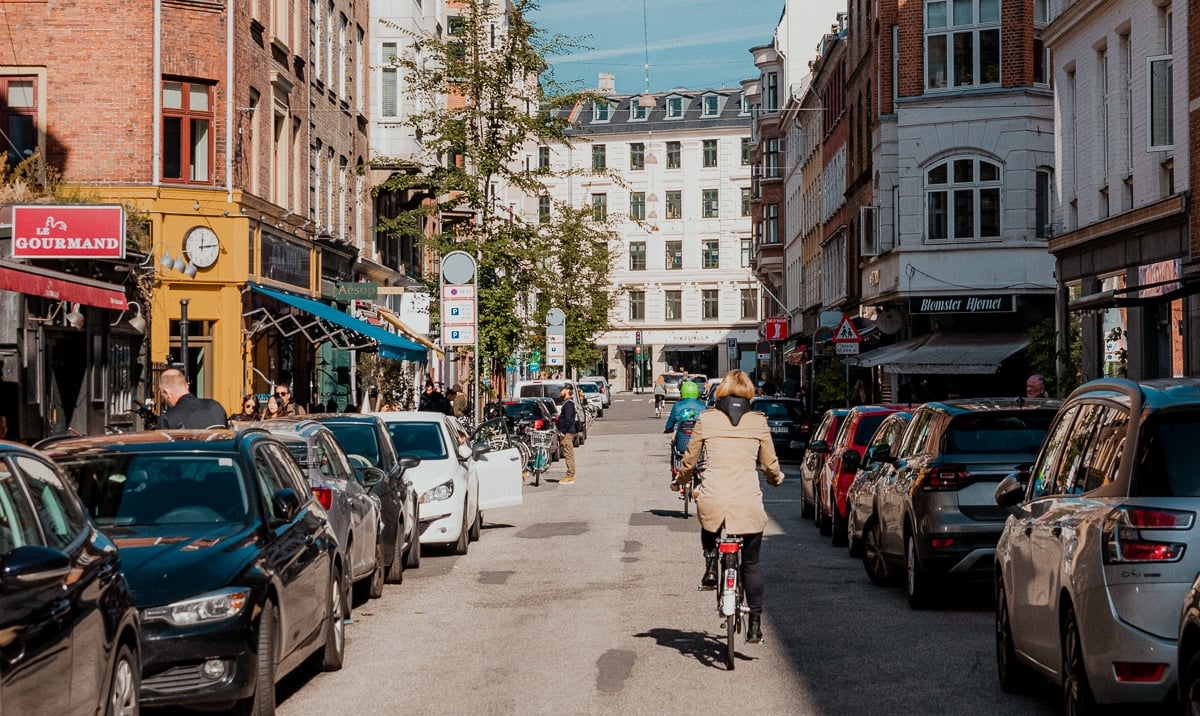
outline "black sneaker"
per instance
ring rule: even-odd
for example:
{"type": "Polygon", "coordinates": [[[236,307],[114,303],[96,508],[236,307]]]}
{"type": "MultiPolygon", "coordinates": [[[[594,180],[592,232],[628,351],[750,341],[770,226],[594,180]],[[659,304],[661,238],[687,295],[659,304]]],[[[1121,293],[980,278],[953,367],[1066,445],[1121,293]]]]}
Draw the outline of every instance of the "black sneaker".
{"type": "Polygon", "coordinates": [[[746,642],[752,644],[761,643],[763,639],[761,628],[761,612],[751,612],[748,617],[748,622],[746,636],[746,642]]]}
{"type": "Polygon", "coordinates": [[[705,571],[701,582],[700,589],[707,591],[715,590],[718,583],[718,554],[715,550],[710,552],[705,552],[706,566],[705,571]]]}

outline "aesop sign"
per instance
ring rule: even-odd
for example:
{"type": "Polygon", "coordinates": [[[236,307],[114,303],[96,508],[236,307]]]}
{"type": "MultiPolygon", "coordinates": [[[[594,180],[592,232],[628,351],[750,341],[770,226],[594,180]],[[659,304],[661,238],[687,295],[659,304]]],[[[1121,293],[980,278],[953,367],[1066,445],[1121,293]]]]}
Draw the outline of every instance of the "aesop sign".
{"type": "Polygon", "coordinates": [[[910,314],[959,313],[973,314],[988,313],[1007,313],[1015,311],[1015,297],[1011,295],[990,295],[968,296],[934,296],[910,299],[910,314]]]}

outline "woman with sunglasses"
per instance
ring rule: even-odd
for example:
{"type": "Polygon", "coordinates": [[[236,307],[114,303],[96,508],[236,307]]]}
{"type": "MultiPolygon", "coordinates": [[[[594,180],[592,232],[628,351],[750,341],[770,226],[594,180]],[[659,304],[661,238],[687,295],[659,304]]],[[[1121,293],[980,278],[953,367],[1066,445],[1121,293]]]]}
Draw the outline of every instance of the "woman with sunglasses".
{"type": "Polygon", "coordinates": [[[233,414],[229,416],[229,421],[256,421],[260,420],[259,408],[257,398],[251,394],[244,396],[241,405],[241,411],[233,414]]]}

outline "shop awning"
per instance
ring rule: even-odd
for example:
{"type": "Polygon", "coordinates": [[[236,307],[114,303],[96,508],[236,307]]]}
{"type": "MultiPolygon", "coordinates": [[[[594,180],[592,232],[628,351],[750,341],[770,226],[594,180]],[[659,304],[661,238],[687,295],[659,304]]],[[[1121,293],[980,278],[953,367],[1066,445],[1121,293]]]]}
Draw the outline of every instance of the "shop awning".
{"type": "Polygon", "coordinates": [[[994,374],[999,370],[1001,362],[1028,345],[1029,339],[1022,334],[994,333],[964,333],[939,332],[881,348],[858,356],[850,364],[865,367],[880,366],[885,372],[896,374],[994,374]]]}
{"type": "Polygon", "coordinates": [[[394,327],[395,329],[426,348],[435,352],[439,360],[444,360],[445,356],[444,351],[427,338],[414,330],[405,323],[399,316],[389,309],[383,306],[376,305],[375,308],[379,316],[394,327]]]}
{"type": "Polygon", "coordinates": [[[699,345],[695,344],[687,345],[668,345],[661,345],[662,350],[666,352],[706,352],[714,349],[715,345],[699,345]]]}
{"type": "Polygon", "coordinates": [[[427,361],[426,348],[403,337],[351,316],[323,303],[255,284],[249,284],[249,288],[255,292],[289,306],[292,310],[277,313],[265,307],[254,308],[243,315],[253,320],[251,335],[272,326],[286,336],[302,334],[312,343],[331,342],[335,347],[346,350],[377,349],[381,357],[398,360],[427,361]]]}
{"type": "Polygon", "coordinates": [[[113,310],[128,310],[128,304],[123,288],[117,285],[93,280],[49,269],[4,261],[0,261],[0,289],[19,292],[52,300],[59,300],[113,310]]]}

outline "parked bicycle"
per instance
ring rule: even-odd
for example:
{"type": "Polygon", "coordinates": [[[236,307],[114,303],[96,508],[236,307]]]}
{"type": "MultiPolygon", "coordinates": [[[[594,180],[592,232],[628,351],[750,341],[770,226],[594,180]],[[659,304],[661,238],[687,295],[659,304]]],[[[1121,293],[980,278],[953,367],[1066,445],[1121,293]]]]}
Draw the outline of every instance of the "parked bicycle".
{"type": "Polygon", "coordinates": [[[540,485],[541,476],[549,467],[551,455],[551,450],[557,437],[555,430],[539,430],[531,428],[528,432],[532,454],[526,465],[533,478],[533,486],[540,485]]]}
{"type": "Polygon", "coordinates": [[[735,636],[742,631],[743,615],[749,615],[749,609],[745,602],[744,590],[741,578],[741,559],[742,537],[736,536],[724,535],[717,540],[720,563],[720,575],[716,591],[718,614],[723,618],[722,627],[726,633],[725,656],[727,666],[729,670],[735,669],[735,636]]]}

